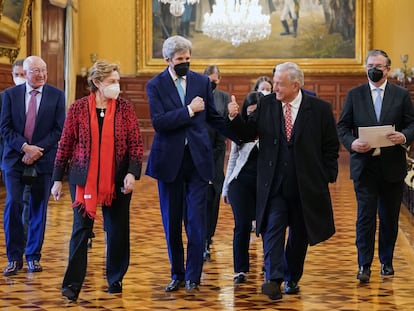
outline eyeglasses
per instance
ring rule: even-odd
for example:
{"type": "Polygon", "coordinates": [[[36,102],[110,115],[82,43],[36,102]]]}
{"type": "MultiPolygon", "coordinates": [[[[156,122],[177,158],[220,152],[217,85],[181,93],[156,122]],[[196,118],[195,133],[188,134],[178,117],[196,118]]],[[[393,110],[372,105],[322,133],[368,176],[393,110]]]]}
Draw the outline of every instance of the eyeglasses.
{"type": "Polygon", "coordinates": [[[380,70],[384,70],[384,69],[388,68],[388,65],[376,64],[367,64],[366,67],[367,69],[371,69],[375,68],[380,70]]]}
{"type": "Polygon", "coordinates": [[[47,69],[40,69],[37,68],[29,70],[29,73],[32,73],[38,75],[41,73],[43,74],[47,74],[47,69]]]}

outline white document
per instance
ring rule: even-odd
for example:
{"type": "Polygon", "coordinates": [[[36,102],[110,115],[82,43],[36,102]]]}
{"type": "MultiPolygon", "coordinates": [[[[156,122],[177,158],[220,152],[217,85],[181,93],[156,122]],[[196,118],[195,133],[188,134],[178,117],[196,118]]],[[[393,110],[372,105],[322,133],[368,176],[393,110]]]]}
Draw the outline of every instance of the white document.
{"type": "Polygon", "coordinates": [[[364,142],[366,142],[373,148],[393,146],[394,144],[385,136],[389,133],[395,131],[394,125],[386,125],[382,126],[362,127],[358,128],[359,135],[359,139],[364,142]]]}

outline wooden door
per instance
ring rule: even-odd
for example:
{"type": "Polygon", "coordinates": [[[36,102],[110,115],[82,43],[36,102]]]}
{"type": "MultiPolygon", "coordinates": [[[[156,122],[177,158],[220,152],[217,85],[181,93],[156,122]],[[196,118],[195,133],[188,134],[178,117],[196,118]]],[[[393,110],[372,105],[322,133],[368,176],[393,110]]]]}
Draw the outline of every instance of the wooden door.
{"type": "Polygon", "coordinates": [[[65,9],[51,5],[48,0],[42,0],[42,28],[41,49],[42,57],[47,64],[48,72],[48,83],[57,87],[63,90],[64,88],[64,69],[65,29],[65,9]]]}

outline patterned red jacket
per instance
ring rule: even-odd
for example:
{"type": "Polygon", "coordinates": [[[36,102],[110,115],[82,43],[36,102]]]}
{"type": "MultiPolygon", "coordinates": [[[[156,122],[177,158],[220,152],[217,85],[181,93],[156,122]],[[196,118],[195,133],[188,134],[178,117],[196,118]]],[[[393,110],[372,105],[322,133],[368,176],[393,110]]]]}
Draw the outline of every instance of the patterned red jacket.
{"type": "MultiPolygon", "coordinates": [[[[68,172],[69,179],[69,183],[84,186],[86,181],[91,151],[91,143],[90,120],[88,104],[88,96],[75,101],[70,107],[65,122],[64,127],[56,156],[52,181],[61,181],[65,173],[68,172]]],[[[132,173],[136,179],[140,179],[143,157],[143,144],[137,118],[132,104],[125,99],[119,98],[116,101],[116,105],[114,125],[115,175],[115,182],[121,184],[127,173],[132,173]]]]}

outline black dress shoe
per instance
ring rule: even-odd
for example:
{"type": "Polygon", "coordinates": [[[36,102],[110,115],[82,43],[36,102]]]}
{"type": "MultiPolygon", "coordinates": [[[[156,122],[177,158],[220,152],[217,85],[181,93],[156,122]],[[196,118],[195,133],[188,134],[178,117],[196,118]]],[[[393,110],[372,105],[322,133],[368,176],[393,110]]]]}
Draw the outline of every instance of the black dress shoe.
{"type": "Polygon", "coordinates": [[[370,276],[371,272],[370,267],[366,266],[361,266],[359,270],[357,275],[357,279],[359,279],[361,283],[368,283],[370,279],[370,276]]]}
{"type": "Polygon", "coordinates": [[[245,273],[241,273],[243,272],[239,273],[233,278],[234,283],[236,284],[245,283],[247,278],[246,277],[245,273]]]}
{"type": "Polygon", "coordinates": [[[297,294],[299,292],[300,288],[298,285],[298,283],[294,281],[288,281],[284,283],[285,294],[297,294]]]}
{"type": "Polygon", "coordinates": [[[23,261],[21,260],[17,260],[19,261],[9,261],[8,264],[4,270],[3,273],[4,276],[9,276],[17,274],[18,271],[22,269],[23,265],[23,261]]]}
{"type": "Polygon", "coordinates": [[[178,291],[181,288],[185,286],[185,282],[182,280],[171,280],[169,284],[165,287],[165,291],[168,292],[178,291]]]}
{"type": "Polygon", "coordinates": [[[108,293],[113,294],[118,293],[122,293],[122,283],[119,281],[112,283],[108,288],[108,293]]]}
{"type": "Polygon", "coordinates": [[[199,290],[198,284],[194,282],[190,281],[186,281],[185,285],[185,289],[187,293],[192,294],[198,292],[199,290]]]}
{"type": "Polygon", "coordinates": [[[381,275],[386,276],[394,275],[394,270],[392,265],[390,264],[381,264],[381,275]]]}
{"type": "Polygon", "coordinates": [[[62,296],[63,296],[67,298],[71,301],[76,301],[78,297],[79,293],[79,290],[75,288],[70,285],[69,286],[63,287],[62,290],[62,296]]]}
{"type": "Polygon", "coordinates": [[[266,295],[272,300],[279,300],[282,298],[282,294],[280,288],[280,283],[279,283],[275,281],[267,281],[262,284],[262,294],[266,295]]]}

